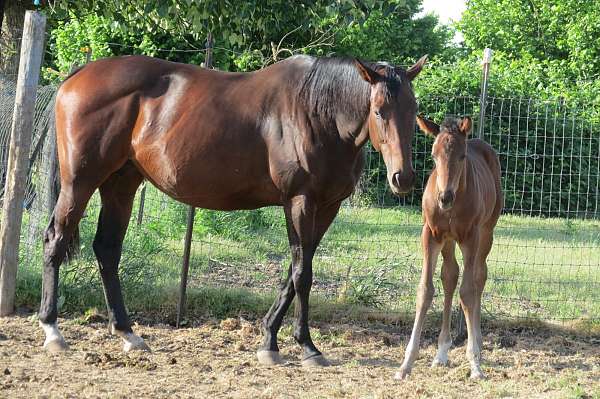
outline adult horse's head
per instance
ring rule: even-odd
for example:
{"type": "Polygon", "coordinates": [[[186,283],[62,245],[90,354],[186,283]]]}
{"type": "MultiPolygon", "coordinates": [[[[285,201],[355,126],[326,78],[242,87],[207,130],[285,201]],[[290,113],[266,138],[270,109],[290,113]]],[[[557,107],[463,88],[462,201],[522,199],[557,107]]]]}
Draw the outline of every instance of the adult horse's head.
{"type": "Polygon", "coordinates": [[[413,188],[415,181],[415,172],[412,166],[412,141],[414,133],[417,104],[413,92],[411,82],[420,72],[427,59],[426,54],[407,70],[381,63],[369,64],[356,60],[356,65],[363,79],[371,85],[370,102],[370,109],[368,119],[369,134],[373,147],[382,154],[387,170],[387,178],[392,191],[396,194],[406,193],[413,188]]]}

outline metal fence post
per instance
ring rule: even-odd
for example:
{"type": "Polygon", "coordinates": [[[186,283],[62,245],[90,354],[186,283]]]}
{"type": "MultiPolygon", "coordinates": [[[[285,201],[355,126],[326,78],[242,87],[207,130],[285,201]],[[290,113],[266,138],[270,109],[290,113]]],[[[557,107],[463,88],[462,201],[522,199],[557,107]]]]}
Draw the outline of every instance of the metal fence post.
{"type": "MultiPolygon", "coordinates": [[[[187,225],[184,245],[184,249],[180,282],[180,286],[177,310],[176,327],[179,327],[185,312],[186,291],[189,271],[189,266],[191,247],[195,210],[194,206],[190,206],[188,210],[187,219],[187,225]]],[[[211,32],[209,32],[207,36],[205,60],[204,67],[208,69],[212,68],[212,55],[213,41],[211,32]]]]}
{"type": "MultiPolygon", "coordinates": [[[[482,79],[480,97],[480,108],[478,128],[477,137],[484,140],[485,113],[487,98],[490,65],[492,60],[492,50],[489,48],[484,48],[482,64],[483,66],[482,73],[482,79]]],[[[454,341],[455,345],[461,344],[467,337],[467,332],[465,316],[460,304],[459,304],[456,311],[457,319],[455,330],[455,339],[454,341]]]]}
{"type": "Polygon", "coordinates": [[[483,63],[482,80],[480,98],[480,110],[478,130],[478,138],[483,139],[484,137],[484,122],[486,105],[487,99],[488,83],[490,66],[492,59],[492,50],[489,48],[485,48],[483,54],[483,58],[482,65],[483,63]]]}
{"type": "Polygon", "coordinates": [[[27,11],[25,15],[18,77],[11,133],[4,201],[2,213],[2,223],[0,229],[0,316],[10,315],[14,310],[14,306],[19,245],[23,211],[23,203],[26,183],[34,115],[34,109],[41,64],[43,53],[46,18],[44,14],[36,11],[27,11]]]}

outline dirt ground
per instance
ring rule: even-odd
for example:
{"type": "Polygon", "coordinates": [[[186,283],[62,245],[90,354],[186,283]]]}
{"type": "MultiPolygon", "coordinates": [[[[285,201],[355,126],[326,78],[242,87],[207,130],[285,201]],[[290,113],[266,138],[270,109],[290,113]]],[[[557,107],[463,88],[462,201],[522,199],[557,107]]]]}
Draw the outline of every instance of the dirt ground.
{"type": "Polygon", "coordinates": [[[143,336],[152,349],[151,353],[122,354],[120,339],[108,335],[105,321],[97,318],[60,320],[60,326],[72,350],[62,354],[48,354],[41,347],[43,334],[34,317],[23,315],[0,319],[0,398],[65,397],[155,397],[210,398],[217,397],[250,398],[330,398],[479,397],[600,398],[600,337],[577,337],[570,334],[529,328],[493,327],[484,328],[484,370],[488,378],[484,381],[470,381],[464,346],[451,349],[450,367],[431,369],[429,365],[435,353],[435,329],[426,331],[420,355],[409,381],[399,382],[391,379],[401,362],[409,332],[406,326],[327,324],[315,324],[312,329],[315,342],[334,364],[324,369],[306,369],[299,366],[300,350],[291,337],[291,326],[287,325],[281,330],[280,347],[287,364],[271,368],[258,366],[254,353],[260,341],[258,324],[240,319],[196,321],[193,327],[176,330],[167,324],[139,323],[134,330],[143,336]]]}

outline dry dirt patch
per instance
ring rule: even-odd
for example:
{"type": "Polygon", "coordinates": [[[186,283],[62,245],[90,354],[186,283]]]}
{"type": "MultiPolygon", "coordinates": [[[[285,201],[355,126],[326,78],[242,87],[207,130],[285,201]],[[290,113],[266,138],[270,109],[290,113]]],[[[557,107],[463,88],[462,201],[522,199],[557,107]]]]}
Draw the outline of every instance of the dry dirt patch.
{"type": "Polygon", "coordinates": [[[530,329],[488,328],[484,340],[484,370],[489,378],[484,382],[473,382],[468,379],[469,367],[462,347],[451,349],[451,368],[430,369],[429,365],[435,353],[435,331],[427,332],[423,350],[409,381],[396,383],[392,378],[402,359],[409,331],[388,326],[337,324],[314,325],[313,335],[318,345],[333,362],[334,366],[324,369],[303,369],[299,363],[300,351],[290,335],[291,326],[284,326],[281,336],[282,354],[287,361],[285,365],[271,368],[261,367],[256,362],[254,352],[260,341],[258,323],[239,319],[203,320],[193,327],[177,330],[165,324],[139,324],[134,329],[144,337],[152,349],[151,353],[122,354],[120,340],[109,335],[104,323],[83,324],[77,319],[60,320],[61,329],[72,348],[68,353],[54,355],[42,351],[43,335],[36,322],[26,315],[0,319],[0,398],[65,397],[178,397],[289,398],[343,397],[360,398],[443,397],[600,397],[600,338],[580,337],[530,329]]]}

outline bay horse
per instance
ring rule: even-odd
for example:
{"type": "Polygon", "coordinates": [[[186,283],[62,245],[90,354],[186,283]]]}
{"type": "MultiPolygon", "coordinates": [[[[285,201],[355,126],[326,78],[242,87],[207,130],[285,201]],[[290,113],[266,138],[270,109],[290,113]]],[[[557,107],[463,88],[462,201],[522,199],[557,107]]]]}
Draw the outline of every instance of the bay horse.
{"type": "Polygon", "coordinates": [[[497,154],[491,146],[479,138],[467,139],[473,123],[468,116],[462,119],[448,118],[440,126],[424,118],[417,117],[417,123],[422,131],[435,138],[431,153],[436,166],[430,174],[422,200],[423,224],[421,239],[423,254],[423,267],[417,294],[416,315],[412,332],[400,370],[396,375],[397,379],[407,379],[418,356],[421,332],[425,316],[434,296],[433,276],[439,253],[443,255],[441,276],[444,293],[442,326],[438,341],[438,350],[431,366],[448,365],[448,351],[451,346],[450,319],[453,295],[458,281],[459,269],[455,256],[455,245],[459,244],[464,260],[463,276],[460,291],[460,302],[466,318],[468,336],[467,353],[471,367],[471,379],[485,378],[480,365],[482,341],[480,321],[481,298],[487,277],[486,259],[492,247],[493,232],[503,206],[503,198],[500,182],[501,171],[497,154]]]}
{"type": "Polygon", "coordinates": [[[55,112],[61,187],[60,194],[44,238],[43,282],[39,321],[46,334],[44,347],[51,351],[60,351],[68,348],[57,326],[57,291],[60,265],[64,259],[67,245],[93,192],[99,188],[102,204],[93,249],[97,258],[109,315],[109,329],[124,340],[124,350],[147,349],[143,339],[133,333],[122,297],[118,271],[123,242],[137,188],[145,178],[172,198],[195,207],[219,210],[255,209],[266,206],[283,206],[292,258],[287,275],[272,306],[263,321],[264,340],[257,353],[260,364],[282,363],[277,342],[277,334],[289,305],[296,295],[297,316],[293,336],[303,349],[303,366],[324,366],[327,361],[311,340],[308,323],[309,297],[313,277],[312,260],[317,246],[338,212],[341,202],[351,194],[363,167],[362,148],[369,139],[376,150],[381,152],[387,169],[388,184],[395,194],[410,191],[415,180],[411,151],[417,105],[410,82],[418,75],[426,61],[426,55],[407,70],[384,63],[371,63],[349,58],[315,58],[307,56],[294,56],[258,71],[247,73],[228,73],[142,56],[124,56],[99,60],[88,64],[68,77],[58,89],[55,112]]]}

